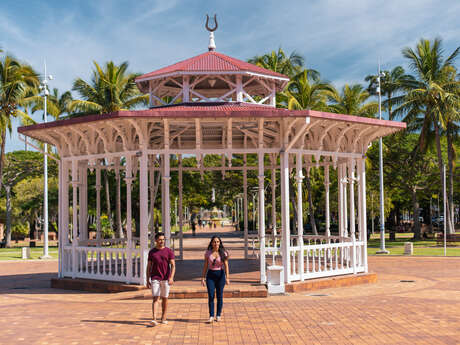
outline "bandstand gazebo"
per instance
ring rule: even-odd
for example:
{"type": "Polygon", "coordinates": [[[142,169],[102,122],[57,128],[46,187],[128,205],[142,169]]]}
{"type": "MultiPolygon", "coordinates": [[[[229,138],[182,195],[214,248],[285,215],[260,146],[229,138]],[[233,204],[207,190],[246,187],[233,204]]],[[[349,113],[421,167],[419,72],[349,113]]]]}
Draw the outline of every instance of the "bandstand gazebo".
{"type": "MultiPolygon", "coordinates": [[[[154,170],[161,173],[162,225],[168,247],[172,245],[170,217],[170,177],[172,171],[177,171],[179,179],[179,211],[178,258],[183,258],[182,226],[183,222],[182,187],[182,172],[186,170],[202,171],[217,170],[221,171],[240,170],[243,175],[243,200],[245,257],[248,258],[248,194],[247,171],[258,171],[258,243],[261,283],[266,283],[266,267],[281,258],[285,282],[300,281],[313,278],[367,272],[365,153],[372,141],[406,128],[404,123],[308,110],[292,110],[276,108],[275,93],[282,91],[289,81],[289,77],[216,52],[212,31],[208,52],[138,77],[136,82],[141,92],[150,96],[150,108],[74,118],[18,128],[19,133],[55,146],[59,155],[59,277],[84,278],[144,284],[149,242],[149,216],[153,208],[154,170]],[[102,169],[112,169],[126,180],[126,238],[103,239],[101,235],[101,173],[102,169]],[[324,170],[326,230],[324,235],[303,235],[303,220],[302,181],[313,166],[324,170]],[[272,234],[265,235],[265,175],[271,173],[271,180],[274,184],[278,170],[280,174],[281,212],[281,226],[276,229],[276,213],[271,214],[272,234]],[[94,240],[88,237],[88,172],[95,173],[97,235],[94,240]],[[338,236],[330,236],[329,183],[338,183],[338,236]],[[139,180],[140,237],[133,237],[131,192],[134,178],[139,180]],[[298,229],[290,229],[291,206],[289,200],[289,174],[294,168],[296,174],[298,229]],[[221,166],[205,167],[202,160],[206,154],[222,155],[221,166]],[[182,155],[196,155],[197,167],[182,167],[182,155]],[[243,156],[244,166],[232,166],[232,157],[235,153],[243,156]],[[258,155],[258,166],[247,165],[247,155],[258,155]],[[178,157],[179,166],[171,169],[170,162],[172,154],[178,157]],[[337,169],[337,181],[329,181],[330,169],[337,169]]],[[[272,193],[271,206],[276,205],[276,194],[272,193]]]]}

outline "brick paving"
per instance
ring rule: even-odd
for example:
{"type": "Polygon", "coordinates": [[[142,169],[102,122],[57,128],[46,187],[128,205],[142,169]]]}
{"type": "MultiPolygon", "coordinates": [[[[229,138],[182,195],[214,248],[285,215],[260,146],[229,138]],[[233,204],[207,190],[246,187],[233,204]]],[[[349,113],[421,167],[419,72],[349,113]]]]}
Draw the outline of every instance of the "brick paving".
{"type": "MultiPolygon", "coordinates": [[[[139,292],[124,292],[116,294],[103,294],[54,289],[50,288],[49,279],[56,276],[57,261],[0,262],[0,344],[356,344],[460,344],[460,257],[369,257],[370,271],[378,273],[378,283],[290,294],[286,296],[272,296],[265,299],[250,298],[242,299],[235,298],[224,300],[223,322],[207,325],[207,303],[205,299],[171,300],[169,306],[169,324],[150,327],[151,301],[133,298],[139,292]]],[[[252,279],[257,278],[257,273],[251,273],[252,279]]]]}

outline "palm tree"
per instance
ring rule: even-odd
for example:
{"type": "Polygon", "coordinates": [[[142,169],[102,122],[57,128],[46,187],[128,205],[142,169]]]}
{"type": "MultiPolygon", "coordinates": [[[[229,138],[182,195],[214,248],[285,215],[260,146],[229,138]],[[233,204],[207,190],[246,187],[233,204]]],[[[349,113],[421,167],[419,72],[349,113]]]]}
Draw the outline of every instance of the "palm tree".
{"type": "MultiPolygon", "coordinates": [[[[400,66],[397,66],[390,71],[384,71],[385,76],[381,78],[381,94],[387,98],[382,104],[388,111],[389,119],[393,119],[393,114],[392,109],[395,104],[401,103],[404,96],[405,95],[400,93],[412,88],[414,84],[415,80],[413,76],[406,74],[404,68],[400,66]]],[[[378,80],[376,75],[368,75],[365,79],[369,84],[367,90],[370,95],[374,96],[378,95],[377,89],[378,87],[378,80]]]]}
{"type": "Polygon", "coordinates": [[[305,69],[293,77],[289,83],[283,95],[285,97],[288,109],[296,109],[300,110],[305,109],[309,109],[321,111],[324,111],[328,109],[327,102],[328,96],[334,92],[334,88],[329,83],[312,78],[308,70],[305,69]]]}
{"type": "Polygon", "coordinates": [[[0,59],[0,135],[1,139],[0,148],[0,190],[2,186],[2,177],[4,162],[6,138],[7,130],[11,133],[12,127],[11,121],[13,117],[17,117],[21,115],[18,108],[23,105],[25,97],[33,89],[38,87],[39,83],[38,75],[29,64],[22,63],[11,55],[6,55],[0,59]]]}
{"type": "MultiPolygon", "coordinates": [[[[317,75],[313,78],[309,70],[305,69],[292,78],[285,91],[281,95],[283,102],[287,104],[288,109],[298,109],[296,110],[309,109],[323,111],[328,109],[327,103],[328,95],[334,92],[334,88],[327,82],[320,81],[317,75]]],[[[307,190],[309,207],[310,221],[313,233],[317,235],[316,221],[315,221],[310,174],[307,174],[305,183],[307,190]]],[[[296,212],[294,194],[294,188],[291,188],[291,197],[295,212],[296,212]]]]}
{"type": "Polygon", "coordinates": [[[340,93],[335,89],[329,96],[330,105],[329,106],[330,111],[337,113],[361,116],[366,117],[374,117],[378,110],[378,103],[374,101],[365,102],[371,97],[370,93],[364,89],[362,85],[358,84],[349,85],[345,83],[340,93]]]}
{"type": "Polygon", "coordinates": [[[68,108],[71,112],[76,111],[82,114],[96,113],[101,114],[113,112],[126,109],[130,109],[142,104],[146,105],[148,102],[148,95],[142,95],[138,89],[134,81],[137,74],[131,73],[127,73],[128,63],[124,62],[118,66],[109,60],[102,69],[98,62],[94,62],[94,68],[91,80],[89,83],[78,77],[74,82],[73,89],[83,98],[71,101],[68,108]]]}
{"type": "MultiPolygon", "coordinates": [[[[255,56],[247,61],[251,63],[263,68],[286,75],[292,77],[301,71],[301,70],[304,65],[304,58],[298,54],[294,50],[288,57],[286,54],[280,47],[277,51],[272,51],[261,56],[255,56]]],[[[309,70],[311,74],[317,76],[320,74],[313,70],[309,70]]]]}
{"type": "MultiPolygon", "coordinates": [[[[406,114],[406,119],[415,122],[420,130],[418,149],[425,151],[432,137],[434,137],[437,152],[442,190],[444,186],[443,171],[444,163],[441,148],[441,139],[442,131],[447,129],[453,114],[458,113],[459,81],[455,77],[454,61],[460,52],[460,47],[456,48],[448,58],[444,60],[441,39],[437,38],[432,42],[422,38],[414,49],[407,47],[402,50],[403,56],[409,60],[410,66],[416,77],[415,87],[408,92],[404,100],[395,113],[399,114],[406,114]]],[[[453,233],[454,229],[451,209],[453,205],[450,199],[447,206],[447,224],[449,233],[453,233]]],[[[454,166],[449,161],[449,166],[454,166]]]]}
{"type": "MultiPolygon", "coordinates": [[[[72,100],[69,104],[69,112],[80,112],[69,116],[75,116],[84,114],[95,113],[100,114],[109,113],[121,110],[130,109],[142,104],[146,105],[148,102],[148,95],[142,95],[138,89],[134,80],[137,74],[127,72],[128,67],[128,63],[124,62],[118,66],[114,62],[110,61],[102,67],[96,62],[94,62],[94,68],[90,84],[79,77],[74,81],[73,88],[83,99],[72,100]]],[[[116,212],[118,237],[123,237],[121,218],[120,174],[116,174],[117,191],[116,196],[116,212]]],[[[111,228],[113,223],[111,213],[108,172],[104,170],[105,187],[106,193],[107,214],[111,228]]]]}

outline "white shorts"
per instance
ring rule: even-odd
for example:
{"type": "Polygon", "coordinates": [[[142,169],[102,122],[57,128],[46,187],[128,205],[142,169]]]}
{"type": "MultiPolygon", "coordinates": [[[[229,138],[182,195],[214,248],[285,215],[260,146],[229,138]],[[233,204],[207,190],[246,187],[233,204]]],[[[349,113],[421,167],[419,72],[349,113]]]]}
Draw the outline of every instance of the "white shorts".
{"type": "Polygon", "coordinates": [[[157,280],[153,280],[151,281],[152,289],[152,294],[155,298],[156,297],[160,296],[164,298],[168,298],[169,294],[170,288],[169,284],[167,280],[161,280],[163,281],[157,280]]]}

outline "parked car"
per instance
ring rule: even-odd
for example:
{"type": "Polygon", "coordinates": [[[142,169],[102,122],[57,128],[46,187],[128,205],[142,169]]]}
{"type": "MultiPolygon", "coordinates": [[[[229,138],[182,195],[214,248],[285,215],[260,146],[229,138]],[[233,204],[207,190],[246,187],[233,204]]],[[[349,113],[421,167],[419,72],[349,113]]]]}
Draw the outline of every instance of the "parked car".
{"type": "Polygon", "coordinates": [[[444,217],[442,216],[438,216],[440,217],[432,217],[432,224],[435,226],[443,226],[444,222],[444,217]]]}

